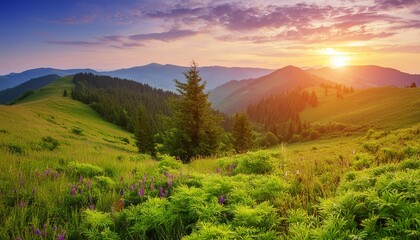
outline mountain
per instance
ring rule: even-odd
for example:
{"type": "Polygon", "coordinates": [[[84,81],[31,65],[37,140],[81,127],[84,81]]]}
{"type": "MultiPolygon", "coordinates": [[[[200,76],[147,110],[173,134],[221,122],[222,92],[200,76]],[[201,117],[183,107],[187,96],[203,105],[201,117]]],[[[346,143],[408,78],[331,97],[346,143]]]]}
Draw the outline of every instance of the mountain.
{"type": "MultiPolygon", "coordinates": [[[[102,74],[114,77],[129,79],[148,84],[154,87],[161,88],[165,90],[175,90],[175,85],[173,81],[175,79],[182,81],[186,78],[183,75],[187,68],[182,66],[172,65],[168,64],[164,65],[153,63],[144,66],[115,70],[116,71],[100,72],[102,74]]],[[[202,78],[207,82],[206,89],[212,89],[231,80],[237,79],[256,78],[272,72],[270,69],[254,68],[231,67],[211,66],[198,67],[202,78]]]]}
{"type": "Polygon", "coordinates": [[[292,66],[288,66],[275,71],[265,76],[255,79],[251,79],[239,81],[231,81],[216,88],[211,92],[209,98],[215,109],[228,113],[232,113],[243,110],[250,104],[257,102],[266,96],[275,95],[299,87],[305,87],[317,85],[327,80],[309,73],[299,68],[292,66]]]}
{"type": "Polygon", "coordinates": [[[54,74],[50,74],[52,75],[47,75],[42,77],[36,78],[34,78],[15,87],[7,89],[0,91],[0,104],[5,104],[10,102],[25,93],[26,91],[31,90],[36,90],[47,85],[56,79],[60,77],[61,76],[54,74]]]}
{"type": "MultiPolygon", "coordinates": [[[[175,78],[183,82],[184,78],[182,73],[186,71],[187,67],[168,64],[164,65],[153,63],[148,65],[110,71],[103,71],[101,72],[90,69],[70,69],[66,70],[50,68],[39,68],[25,71],[21,73],[12,73],[4,76],[0,76],[0,90],[10,88],[18,85],[30,79],[51,74],[55,74],[61,76],[71,75],[82,72],[83,73],[90,73],[128,79],[147,84],[153,87],[175,91],[175,85],[173,81],[175,78]]],[[[212,89],[231,80],[237,79],[256,78],[267,74],[273,71],[271,69],[255,68],[227,67],[217,66],[207,66],[199,68],[202,77],[207,83],[207,89],[212,89]]]]}
{"type": "Polygon", "coordinates": [[[53,74],[60,76],[63,76],[75,74],[80,72],[91,73],[98,73],[94,70],[90,69],[70,69],[66,70],[50,68],[37,68],[18,73],[11,73],[7,75],[1,76],[0,77],[0,90],[1,90],[14,87],[19,85],[31,79],[40,77],[53,74]]]}
{"type": "Polygon", "coordinates": [[[306,70],[310,73],[329,80],[335,82],[340,83],[351,86],[355,88],[363,89],[373,87],[395,86],[402,87],[409,85],[414,81],[419,87],[420,81],[420,74],[411,74],[405,73],[395,69],[371,65],[367,65],[365,66],[350,66],[333,69],[329,68],[313,69],[306,70]]]}

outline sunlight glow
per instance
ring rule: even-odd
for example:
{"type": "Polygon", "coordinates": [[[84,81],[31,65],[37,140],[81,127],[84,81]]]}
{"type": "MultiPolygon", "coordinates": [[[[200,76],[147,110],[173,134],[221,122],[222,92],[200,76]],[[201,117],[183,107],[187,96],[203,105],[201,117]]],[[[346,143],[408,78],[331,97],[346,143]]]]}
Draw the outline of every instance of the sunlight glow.
{"type": "Polygon", "coordinates": [[[326,48],[321,51],[323,54],[329,57],[330,65],[335,68],[347,66],[350,59],[350,58],[348,55],[348,53],[338,51],[333,48],[326,48]]]}

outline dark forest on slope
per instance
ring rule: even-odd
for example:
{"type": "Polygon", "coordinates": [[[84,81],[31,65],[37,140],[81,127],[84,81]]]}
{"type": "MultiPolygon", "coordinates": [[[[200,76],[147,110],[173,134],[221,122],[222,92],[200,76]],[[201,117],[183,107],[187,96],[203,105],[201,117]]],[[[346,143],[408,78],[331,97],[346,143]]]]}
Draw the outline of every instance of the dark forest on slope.
{"type": "Polygon", "coordinates": [[[151,87],[146,84],[142,84],[134,81],[115,78],[107,76],[99,76],[91,74],[81,73],[74,75],[73,79],[75,87],[72,93],[73,98],[88,104],[104,118],[107,120],[125,128],[130,132],[134,132],[139,124],[143,109],[147,113],[148,121],[154,132],[160,128],[158,119],[160,115],[169,115],[170,111],[167,102],[169,98],[177,96],[174,93],[151,87]]]}

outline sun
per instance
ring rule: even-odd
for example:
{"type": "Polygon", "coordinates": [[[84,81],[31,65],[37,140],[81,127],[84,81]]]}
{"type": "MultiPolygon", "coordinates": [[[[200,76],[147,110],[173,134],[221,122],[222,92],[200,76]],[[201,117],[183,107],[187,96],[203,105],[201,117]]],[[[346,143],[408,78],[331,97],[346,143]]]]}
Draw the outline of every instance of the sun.
{"type": "Polygon", "coordinates": [[[348,55],[348,53],[338,51],[333,48],[327,48],[322,50],[322,54],[327,56],[329,58],[330,64],[332,67],[337,68],[347,66],[350,59],[348,55]]]}
{"type": "Polygon", "coordinates": [[[337,55],[335,56],[331,56],[331,63],[333,66],[339,68],[337,67],[342,67],[347,66],[348,62],[348,60],[349,60],[347,56],[337,55]]]}

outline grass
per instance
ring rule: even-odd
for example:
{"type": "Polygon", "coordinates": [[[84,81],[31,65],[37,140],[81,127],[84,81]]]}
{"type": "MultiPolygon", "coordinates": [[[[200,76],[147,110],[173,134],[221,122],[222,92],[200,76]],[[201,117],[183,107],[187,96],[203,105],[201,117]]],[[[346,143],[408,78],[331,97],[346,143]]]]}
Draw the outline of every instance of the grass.
{"type": "MultiPolygon", "coordinates": [[[[397,130],[370,130],[363,134],[276,146],[269,149],[228,156],[196,159],[186,166],[171,157],[158,155],[158,162],[137,153],[131,133],[104,121],[90,107],[62,95],[64,89],[70,90],[72,86],[70,76],[56,81],[13,106],[0,106],[0,198],[0,239],[7,239],[69,239],[298,239],[370,239],[403,236],[407,239],[415,239],[420,234],[415,217],[420,215],[418,199],[420,160],[420,124],[413,119],[399,123],[399,118],[391,118],[385,128],[407,126],[397,130]]],[[[332,103],[333,97],[320,99],[320,107],[332,103]]],[[[357,96],[358,92],[345,96],[343,100],[357,96]]]]}
{"type": "Polygon", "coordinates": [[[329,89],[329,95],[326,97],[324,91],[320,88],[315,89],[319,100],[319,105],[315,108],[309,108],[302,112],[301,116],[302,120],[306,120],[312,123],[342,122],[347,124],[364,125],[377,129],[387,129],[389,130],[409,127],[420,122],[420,88],[398,88],[388,87],[386,88],[375,88],[357,91],[351,94],[345,94],[343,98],[337,98],[334,90],[329,89]]]}

